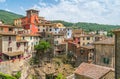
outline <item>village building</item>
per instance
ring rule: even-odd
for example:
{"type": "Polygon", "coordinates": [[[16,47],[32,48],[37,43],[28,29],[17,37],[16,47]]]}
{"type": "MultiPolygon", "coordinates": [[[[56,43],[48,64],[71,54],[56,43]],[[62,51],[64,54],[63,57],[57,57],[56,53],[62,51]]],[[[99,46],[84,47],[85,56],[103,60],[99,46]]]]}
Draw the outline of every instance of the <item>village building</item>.
{"type": "Polygon", "coordinates": [[[114,68],[115,66],[115,47],[114,38],[110,38],[103,40],[95,42],[94,41],[95,53],[95,64],[96,64],[100,65],[114,68]]]}
{"type": "Polygon", "coordinates": [[[80,46],[72,42],[69,42],[68,45],[68,53],[73,53],[73,54],[75,58],[75,66],[79,66],[82,62],[93,63],[94,63],[95,59],[94,46],[92,45],[80,46]]]}
{"type": "Polygon", "coordinates": [[[120,29],[117,29],[112,32],[115,34],[115,79],[119,79],[120,77],[120,29]]]}
{"type": "Polygon", "coordinates": [[[94,41],[94,35],[82,34],[80,35],[76,34],[78,35],[74,35],[73,38],[74,42],[80,46],[88,45],[93,43],[94,41]]]}
{"type": "Polygon", "coordinates": [[[82,63],[76,70],[74,73],[75,77],[74,79],[115,79],[114,69],[107,67],[97,65],[93,64],[86,63],[82,63]]]}

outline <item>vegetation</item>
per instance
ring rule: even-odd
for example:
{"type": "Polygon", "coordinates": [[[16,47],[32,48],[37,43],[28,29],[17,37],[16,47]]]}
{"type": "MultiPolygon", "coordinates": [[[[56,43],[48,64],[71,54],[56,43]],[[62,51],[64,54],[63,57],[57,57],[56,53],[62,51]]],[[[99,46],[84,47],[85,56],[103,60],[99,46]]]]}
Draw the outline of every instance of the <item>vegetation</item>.
{"type": "Polygon", "coordinates": [[[21,77],[21,72],[19,70],[14,76],[18,79],[21,77]]]}
{"type": "Polygon", "coordinates": [[[39,44],[35,45],[35,50],[37,51],[36,56],[38,59],[39,61],[41,57],[42,58],[46,51],[47,50],[50,48],[50,43],[42,40],[42,41],[39,42],[39,44]]]}
{"type": "Polygon", "coordinates": [[[16,78],[10,75],[6,74],[0,73],[0,79],[19,79],[17,78],[16,78]]]}
{"type": "Polygon", "coordinates": [[[59,73],[56,78],[57,79],[65,79],[63,75],[60,73],[59,73]]]}
{"type": "Polygon", "coordinates": [[[60,23],[62,23],[64,26],[69,27],[76,28],[80,28],[84,29],[84,30],[89,32],[90,31],[94,31],[101,30],[110,31],[114,29],[120,28],[120,25],[107,25],[94,23],[87,23],[83,22],[73,23],[59,20],[54,20],[56,21],[50,21],[53,23],[57,23],[55,22],[60,23]]]}
{"type": "Polygon", "coordinates": [[[20,15],[10,12],[4,10],[0,10],[0,20],[1,20],[6,24],[13,24],[15,18],[16,19],[24,16],[20,15]]]}

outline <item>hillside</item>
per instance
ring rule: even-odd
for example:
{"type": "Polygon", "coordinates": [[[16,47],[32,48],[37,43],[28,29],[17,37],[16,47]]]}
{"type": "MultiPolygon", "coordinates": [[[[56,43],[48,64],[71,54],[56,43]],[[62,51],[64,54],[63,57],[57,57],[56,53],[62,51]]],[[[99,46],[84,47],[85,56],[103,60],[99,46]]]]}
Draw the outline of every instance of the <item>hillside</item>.
{"type": "Polygon", "coordinates": [[[0,20],[1,20],[6,24],[13,24],[14,19],[16,19],[24,16],[17,14],[3,10],[0,10],[0,20]]]}
{"type": "Polygon", "coordinates": [[[94,23],[87,23],[83,22],[73,23],[60,20],[54,20],[56,21],[52,21],[50,22],[56,23],[57,22],[62,23],[67,27],[77,28],[81,28],[87,31],[92,31],[101,30],[110,31],[114,29],[120,28],[120,25],[107,25],[94,23]]]}

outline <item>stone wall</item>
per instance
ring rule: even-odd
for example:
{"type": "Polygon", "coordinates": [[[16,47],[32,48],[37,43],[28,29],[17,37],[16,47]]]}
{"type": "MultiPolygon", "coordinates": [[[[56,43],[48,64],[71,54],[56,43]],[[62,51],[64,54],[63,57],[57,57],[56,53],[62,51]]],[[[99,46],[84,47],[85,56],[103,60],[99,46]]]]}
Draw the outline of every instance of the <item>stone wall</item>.
{"type": "Polygon", "coordinates": [[[115,69],[116,71],[115,70],[116,79],[119,79],[120,77],[120,33],[116,33],[115,40],[115,69]]]}
{"type": "Polygon", "coordinates": [[[99,44],[101,45],[95,45],[95,51],[96,55],[95,59],[96,57],[95,63],[99,65],[110,67],[114,68],[115,66],[115,49],[114,45],[105,45],[99,44]],[[104,59],[108,59],[109,62],[107,63],[103,62],[106,60],[104,59]]]}
{"type": "Polygon", "coordinates": [[[19,62],[19,59],[17,59],[13,62],[12,60],[8,61],[0,62],[0,72],[7,74],[12,74],[14,72],[21,70],[21,68],[23,64],[23,61],[25,60],[20,60],[19,62]]]}

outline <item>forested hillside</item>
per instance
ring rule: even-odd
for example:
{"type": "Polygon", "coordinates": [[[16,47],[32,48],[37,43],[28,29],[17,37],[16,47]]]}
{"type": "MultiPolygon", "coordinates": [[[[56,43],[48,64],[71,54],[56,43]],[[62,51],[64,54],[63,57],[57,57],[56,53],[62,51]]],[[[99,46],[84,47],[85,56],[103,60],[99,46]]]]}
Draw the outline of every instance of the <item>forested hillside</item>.
{"type": "Polygon", "coordinates": [[[73,23],[59,20],[54,20],[56,21],[52,21],[50,22],[56,23],[57,22],[62,23],[67,27],[77,28],[81,28],[87,31],[92,31],[101,30],[110,31],[114,29],[120,28],[120,25],[107,25],[94,23],[87,23],[83,22],[73,23]]]}
{"type": "Polygon", "coordinates": [[[6,24],[13,24],[14,19],[16,19],[24,16],[17,14],[3,10],[0,10],[0,20],[1,20],[6,24]]]}

